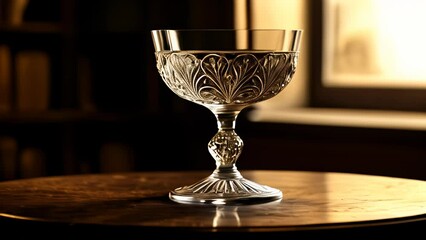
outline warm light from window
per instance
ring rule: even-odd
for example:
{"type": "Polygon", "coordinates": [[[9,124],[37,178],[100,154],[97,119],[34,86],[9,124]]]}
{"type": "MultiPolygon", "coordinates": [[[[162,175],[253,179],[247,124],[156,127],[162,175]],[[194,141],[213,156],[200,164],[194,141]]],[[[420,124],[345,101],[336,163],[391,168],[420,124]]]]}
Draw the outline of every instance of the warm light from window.
{"type": "Polygon", "coordinates": [[[324,83],[329,86],[394,87],[426,87],[426,62],[424,58],[426,54],[426,31],[422,26],[426,21],[426,1],[420,0],[325,0],[324,27],[324,47],[325,51],[323,56],[324,72],[324,83]]]}

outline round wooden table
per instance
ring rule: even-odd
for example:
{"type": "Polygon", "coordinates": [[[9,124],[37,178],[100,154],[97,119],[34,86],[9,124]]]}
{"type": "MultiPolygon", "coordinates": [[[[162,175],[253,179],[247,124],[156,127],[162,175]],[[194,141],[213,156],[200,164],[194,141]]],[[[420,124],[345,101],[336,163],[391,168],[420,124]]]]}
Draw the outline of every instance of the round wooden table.
{"type": "Polygon", "coordinates": [[[0,182],[0,228],[3,234],[8,231],[16,237],[39,237],[57,239],[74,239],[84,237],[114,237],[118,239],[143,239],[147,236],[184,238],[189,239],[217,239],[217,237],[235,237],[239,239],[257,239],[261,237],[314,238],[325,237],[329,239],[354,239],[370,237],[374,234],[406,234],[426,227],[426,181],[348,173],[289,171],[240,171],[246,178],[282,190],[284,197],[278,202],[248,205],[203,205],[181,204],[173,202],[168,198],[168,192],[177,187],[193,183],[209,175],[208,171],[183,171],[181,172],[136,172],[58,176],[16,180],[0,182]]]}

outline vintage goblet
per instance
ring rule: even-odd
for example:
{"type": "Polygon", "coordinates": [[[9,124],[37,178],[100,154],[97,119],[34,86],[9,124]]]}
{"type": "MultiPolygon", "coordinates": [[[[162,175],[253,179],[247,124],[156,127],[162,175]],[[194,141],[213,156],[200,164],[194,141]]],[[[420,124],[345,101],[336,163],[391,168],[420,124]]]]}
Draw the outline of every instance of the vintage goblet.
{"type": "Polygon", "coordinates": [[[177,188],[169,192],[169,198],[175,202],[184,203],[229,204],[254,203],[277,201],[282,198],[282,192],[277,189],[254,182],[243,177],[236,167],[236,162],[243,149],[243,141],[235,131],[237,115],[245,108],[258,102],[272,98],[282,91],[290,82],[297,66],[302,30],[272,29],[265,30],[257,29],[238,30],[234,29],[190,29],[186,30],[151,30],[154,45],[157,68],[164,82],[175,94],[184,99],[206,107],[214,114],[217,120],[218,131],[208,144],[208,150],[216,162],[216,169],[207,177],[191,185],[177,188]]]}

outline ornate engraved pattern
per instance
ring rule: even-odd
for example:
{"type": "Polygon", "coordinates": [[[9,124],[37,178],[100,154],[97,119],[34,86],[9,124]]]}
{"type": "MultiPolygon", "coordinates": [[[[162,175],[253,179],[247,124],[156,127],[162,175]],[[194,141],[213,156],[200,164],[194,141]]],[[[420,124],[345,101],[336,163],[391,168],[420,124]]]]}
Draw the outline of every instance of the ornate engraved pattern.
{"type": "Polygon", "coordinates": [[[191,185],[178,188],[174,191],[178,194],[184,195],[191,194],[204,194],[203,197],[206,198],[211,198],[213,199],[218,197],[217,194],[222,194],[220,195],[230,197],[232,196],[243,197],[247,195],[258,194],[274,194],[278,191],[267,186],[258,184],[252,181],[243,178],[235,179],[221,179],[210,176],[198,182],[191,185]]]}
{"type": "Polygon", "coordinates": [[[268,99],[278,94],[290,81],[296,69],[298,56],[298,52],[242,53],[194,53],[181,51],[183,52],[156,52],[157,64],[158,71],[166,84],[174,93],[183,98],[201,104],[209,104],[213,105],[230,104],[236,104],[247,105],[268,99]]]}
{"type": "Polygon", "coordinates": [[[234,130],[221,130],[212,138],[208,145],[208,149],[215,160],[217,166],[226,167],[232,167],[236,162],[242,151],[244,145],[242,139],[236,134],[234,130]]]}

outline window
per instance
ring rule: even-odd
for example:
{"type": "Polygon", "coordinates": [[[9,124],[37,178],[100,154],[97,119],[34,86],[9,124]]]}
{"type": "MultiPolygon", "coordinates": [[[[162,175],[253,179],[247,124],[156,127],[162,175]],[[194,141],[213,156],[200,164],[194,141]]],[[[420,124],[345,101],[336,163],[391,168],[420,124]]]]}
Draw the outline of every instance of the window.
{"type": "Polygon", "coordinates": [[[310,1],[311,27],[311,81],[311,105],[315,107],[332,107],[395,110],[418,111],[426,111],[426,62],[424,58],[426,54],[426,31],[421,26],[426,20],[426,16],[422,11],[426,6],[426,2],[418,0],[323,0],[321,1],[310,1]]]}

